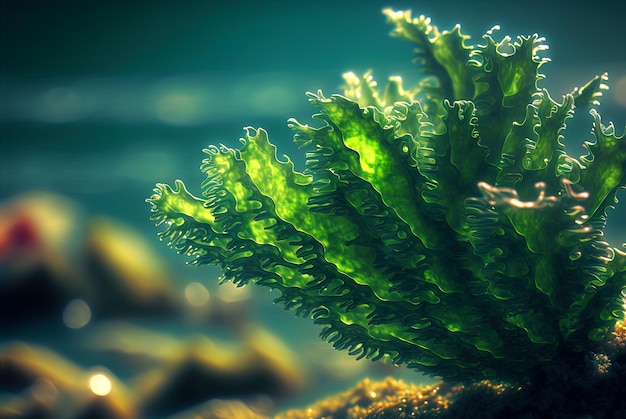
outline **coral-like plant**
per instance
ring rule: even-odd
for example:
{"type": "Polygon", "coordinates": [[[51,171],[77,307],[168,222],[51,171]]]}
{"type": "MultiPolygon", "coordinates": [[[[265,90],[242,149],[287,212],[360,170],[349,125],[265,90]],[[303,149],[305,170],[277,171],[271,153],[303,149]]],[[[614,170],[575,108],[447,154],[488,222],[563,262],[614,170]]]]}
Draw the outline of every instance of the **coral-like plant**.
{"type": "Polygon", "coordinates": [[[561,139],[566,120],[577,110],[596,103],[607,77],[602,74],[557,102],[536,83],[544,77],[538,69],[549,60],[541,57],[546,47],[537,35],[495,40],[496,28],[483,35],[483,45],[469,46],[458,28],[441,32],[424,17],[412,18],[410,12],[385,10],[398,35],[414,43],[422,79],[414,89],[404,90],[397,76],[380,92],[370,74],[360,77],[346,73],[345,95],[308,94],[310,102],[318,109],[318,128],[290,120],[295,142],[306,151],[306,171],[298,173],[289,159],[280,160],[264,129],[247,128],[241,149],[213,146],[205,150],[203,199],[191,195],[180,180],[172,187],[159,183],[150,199],[154,220],[167,226],[160,236],[179,252],[192,256],[192,264],[218,264],[226,278],[240,285],[255,283],[281,291],[277,301],[324,326],[320,336],[351,354],[376,359],[383,357],[447,380],[478,380],[487,378],[520,382],[535,368],[560,357],[592,350],[623,316],[626,281],[626,253],[601,241],[608,209],[617,202],[616,193],[626,184],[626,141],[592,109],[594,142],[584,143],[588,154],[578,159],[568,156],[561,139]]]}

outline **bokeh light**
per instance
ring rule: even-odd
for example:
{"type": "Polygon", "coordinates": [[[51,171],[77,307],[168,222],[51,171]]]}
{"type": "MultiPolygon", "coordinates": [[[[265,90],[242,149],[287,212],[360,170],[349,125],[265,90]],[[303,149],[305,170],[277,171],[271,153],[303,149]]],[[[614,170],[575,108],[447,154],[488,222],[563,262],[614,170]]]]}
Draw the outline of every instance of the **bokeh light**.
{"type": "Polygon", "coordinates": [[[238,287],[238,286],[231,282],[225,282],[217,289],[219,298],[223,301],[229,303],[247,300],[250,296],[250,290],[245,286],[238,287]]]}
{"type": "Polygon", "coordinates": [[[74,329],[79,329],[85,326],[90,322],[91,318],[91,310],[88,304],[84,301],[80,299],[74,299],[67,304],[63,312],[63,321],[65,325],[69,328],[74,329]]]}
{"type": "Polygon", "coordinates": [[[96,373],[90,377],[89,382],[89,387],[93,393],[99,396],[106,396],[111,392],[112,388],[112,384],[110,379],[103,373],[96,373]]]}
{"type": "Polygon", "coordinates": [[[198,282],[190,282],[185,288],[184,294],[187,302],[193,306],[201,306],[205,305],[209,302],[210,298],[210,294],[205,286],[198,282]]]}

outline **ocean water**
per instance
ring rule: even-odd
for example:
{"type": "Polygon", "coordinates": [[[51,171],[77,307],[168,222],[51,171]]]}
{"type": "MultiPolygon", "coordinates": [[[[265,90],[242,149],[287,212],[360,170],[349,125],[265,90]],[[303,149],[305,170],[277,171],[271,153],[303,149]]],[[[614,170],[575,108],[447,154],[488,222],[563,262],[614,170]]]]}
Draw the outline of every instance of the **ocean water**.
{"type": "MultiPolygon", "coordinates": [[[[544,84],[556,98],[607,70],[611,88],[600,101],[603,122],[614,121],[622,133],[626,112],[626,67],[619,16],[613,3],[599,4],[592,10],[577,10],[564,0],[542,6],[540,1],[519,3],[487,1],[465,2],[325,2],[193,2],[178,6],[168,2],[140,1],[88,4],[76,1],[27,7],[27,2],[0,2],[0,199],[4,209],[23,199],[34,209],[31,243],[40,240],[53,251],[52,260],[69,264],[87,282],[108,269],[83,266],[92,262],[85,248],[106,256],[127,250],[127,233],[139,239],[154,263],[164,267],[168,290],[183,302],[181,310],[143,311],[137,300],[122,307],[114,293],[106,294],[106,282],[98,287],[85,325],[85,307],[78,303],[45,309],[5,310],[0,338],[3,349],[17,342],[48,349],[75,364],[88,377],[98,367],[118,378],[132,400],[150,400],[150,390],[159,387],[146,377],[153,372],[167,376],[197,336],[205,336],[217,353],[242,351],[241,359],[222,361],[233,368],[258,349],[242,329],[251,323],[276,338],[276,348],[287,348],[280,384],[272,388],[271,410],[301,405],[349,387],[362,378],[391,375],[415,382],[431,382],[416,372],[354,360],[318,341],[318,327],[272,304],[273,294],[262,288],[222,294],[216,284],[220,273],[215,268],[192,268],[158,240],[146,200],[156,183],[183,179],[191,192],[200,195],[202,149],[214,143],[237,147],[245,126],[264,127],[281,154],[287,154],[301,171],[304,157],[292,143],[286,120],[291,117],[310,123],[313,111],[304,93],[321,89],[327,95],[341,91],[341,73],[371,71],[381,81],[394,74],[406,75],[407,84],[416,77],[409,44],[387,36],[390,29],[380,11],[383,7],[412,8],[415,15],[428,14],[440,29],[450,29],[458,22],[474,44],[486,30],[499,23],[502,34],[540,34],[547,37],[551,62],[542,69],[549,76],[544,84]],[[87,239],[95,221],[102,219],[111,221],[112,242],[120,246],[98,247],[87,239]]],[[[590,139],[591,117],[584,113],[565,132],[572,155],[585,154],[578,144],[590,139]]],[[[617,245],[626,238],[626,205],[612,213],[606,240],[617,245]]],[[[175,396],[170,406],[148,410],[154,418],[173,413],[205,399],[175,396]]],[[[249,398],[263,389],[248,390],[242,385],[229,391],[214,391],[218,397],[249,398]]],[[[15,382],[3,381],[2,400],[14,402],[15,382]]],[[[22,297],[40,303],[44,288],[30,288],[22,297]]],[[[141,275],[133,272],[106,276],[142,281],[141,275]]],[[[50,271],[58,275],[56,263],[44,258],[50,271]]],[[[71,399],[80,408],[81,395],[71,399]]],[[[4,212],[4,221],[15,214],[4,212]]],[[[5,281],[10,270],[3,266],[5,281]]]]}

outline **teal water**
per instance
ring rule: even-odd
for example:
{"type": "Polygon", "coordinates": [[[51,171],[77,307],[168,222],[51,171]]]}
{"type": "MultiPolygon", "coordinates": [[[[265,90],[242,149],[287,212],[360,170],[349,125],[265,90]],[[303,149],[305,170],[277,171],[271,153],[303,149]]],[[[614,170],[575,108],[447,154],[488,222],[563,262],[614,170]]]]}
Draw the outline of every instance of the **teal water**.
{"type": "MultiPolygon", "coordinates": [[[[172,183],[177,178],[183,179],[193,193],[200,195],[202,148],[219,143],[236,148],[244,126],[265,127],[281,153],[289,155],[301,170],[304,158],[292,143],[286,121],[290,116],[309,123],[312,111],[304,93],[322,88],[326,95],[340,91],[342,73],[350,70],[358,73],[372,69],[379,80],[400,72],[411,81],[411,46],[387,36],[389,30],[380,11],[383,7],[413,8],[415,14],[428,14],[442,30],[461,22],[463,33],[472,35],[472,44],[494,24],[500,24],[503,34],[539,33],[547,37],[552,60],[543,70],[549,77],[546,85],[556,97],[608,70],[611,87],[602,100],[603,121],[624,121],[626,113],[626,58],[623,53],[621,16],[610,1],[579,11],[567,1],[518,3],[489,1],[297,2],[192,2],[179,7],[170,2],[111,2],[91,4],[75,1],[26,7],[27,3],[2,1],[0,8],[0,200],[5,203],[31,190],[59,194],[77,204],[86,218],[104,215],[130,226],[147,241],[171,271],[175,289],[182,290],[189,282],[200,281],[215,295],[217,270],[185,267],[183,259],[157,241],[146,200],[156,182],[172,183]]],[[[69,331],[56,319],[9,331],[3,327],[3,343],[19,340],[47,345],[82,366],[105,365],[120,379],[131,381],[141,370],[131,370],[115,356],[83,350],[81,345],[98,326],[97,317],[85,329],[69,331]]],[[[318,350],[317,328],[307,319],[299,319],[271,304],[272,295],[264,290],[253,290],[248,315],[276,335],[306,362],[321,362],[310,353],[318,350]]],[[[312,376],[316,382],[276,402],[278,408],[301,405],[354,384],[361,377],[391,375],[418,382],[426,381],[419,373],[365,364],[353,365],[333,358],[334,368],[344,368],[346,373],[312,376]]],[[[185,320],[176,316],[155,319],[129,316],[121,319],[184,341],[195,333],[236,340],[224,325],[185,320]]],[[[611,213],[607,239],[616,246],[626,235],[626,205],[611,213]]],[[[565,132],[573,147],[590,138],[591,116],[583,116],[565,132]]]]}

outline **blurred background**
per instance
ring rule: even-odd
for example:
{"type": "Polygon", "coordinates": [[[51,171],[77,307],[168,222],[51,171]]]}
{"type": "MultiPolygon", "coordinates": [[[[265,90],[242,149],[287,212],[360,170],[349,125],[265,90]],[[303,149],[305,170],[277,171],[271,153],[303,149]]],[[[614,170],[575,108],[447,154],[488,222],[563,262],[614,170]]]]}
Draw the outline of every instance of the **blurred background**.
{"type": "MultiPolygon", "coordinates": [[[[0,374],[0,417],[192,417],[195,413],[219,411],[221,400],[242,401],[263,415],[307,404],[352,385],[364,377],[381,378],[389,375],[418,383],[431,381],[415,372],[365,360],[357,361],[318,339],[318,327],[272,304],[274,295],[264,288],[217,286],[219,271],[210,267],[193,268],[158,240],[146,200],[155,183],[183,179],[193,194],[200,195],[202,149],[213,143],[236,147],[246,125],[266,128],[273,143],[301,169],[304,158],[293,145],[286,121],[291,116],[308,123],[312,112],[304,92],[322,89],[326,95],[341,91],[342,73],[372,71],[378,81],[399,73],[410,81],[415,79],[411,44],[388,36],[390,28],[380,10],[391,7],[429,16],[440,29],[451,29],[457,22],[475,45],[485,31],[499,23],[502,35],[539,34],[546,37],[552,62],[542,68],[547,77],[539,86],[548,88],[555,99],[608,70],[611,89],[605,93],[599,110],[605,124],[613,120],[622,134],[626,115],[626,53],[624,49],[624,13],[616,0],[580,3],[565,1],[339,1],[188,1],[138,0],[116,1],[64,1],[0,0],[0,374]]],[[[580,144],[591,139],[591,116],[584,109],[564,132],[571,155],[585,154],[580,144]]],[[[625,205],[612,214],[607,240],[616,246],[626,240],[625,205]]]]}

